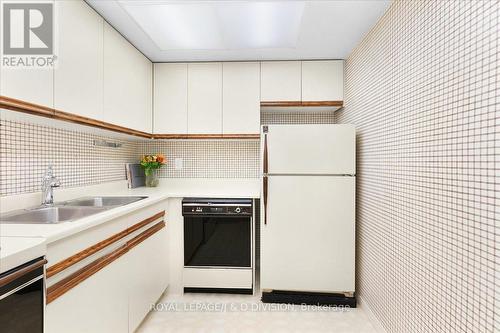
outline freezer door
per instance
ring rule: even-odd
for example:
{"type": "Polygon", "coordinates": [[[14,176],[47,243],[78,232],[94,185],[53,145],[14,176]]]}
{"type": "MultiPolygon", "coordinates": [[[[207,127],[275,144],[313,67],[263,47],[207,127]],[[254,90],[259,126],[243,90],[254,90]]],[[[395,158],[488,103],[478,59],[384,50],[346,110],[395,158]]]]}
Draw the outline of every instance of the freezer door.
{"type": "Polygon", "coordinates": [[[267,141],[268,173],[273,174],[355,174],[355,129],[353,125],[345,124],[319,124],[317,125],[271,125],[263,126],[263,129],[267,128],[267,133],[262,133],[263,136],[267,136],[267,140],[261,139],[263,155],[265,151],[264,146],[267,141]]]}
{"type": "Polygon", "coordinates": [[[268,186],[268,203],[267,212],[262,209],[262,214],[267,213],[267,222],[261,217],[261,289],[319,292],[354,292],[355,285],[355,177],[315,176],[270,176],[268,186]]]}

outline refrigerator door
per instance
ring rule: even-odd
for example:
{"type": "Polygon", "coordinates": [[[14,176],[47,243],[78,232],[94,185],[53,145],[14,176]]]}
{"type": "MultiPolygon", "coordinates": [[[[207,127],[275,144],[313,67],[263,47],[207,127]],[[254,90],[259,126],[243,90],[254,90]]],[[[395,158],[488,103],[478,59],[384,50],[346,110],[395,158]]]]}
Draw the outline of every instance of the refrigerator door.
{"type": "Polygon", "coordinates": [[[355,129],[353,125],[345,124],[321,124],[317,125],[271,125],[263,126],[263,137],[261,141],[263,154],[267,153],[268,163],[267,173],[272,174],[315,174],[330,175],[355,174],[355,129]],[[264,148],[267,143],[267,150],[264,148]],[[267,133],[264,132],[267,127],[267,133]]]}
{"type": "Polygon", "coordinates": [[[314,292],[354,292],[355,286],[355,177],[345,176],[270,176],[268,186],[267,224],[261,217],[261,289],[314,292]]]}

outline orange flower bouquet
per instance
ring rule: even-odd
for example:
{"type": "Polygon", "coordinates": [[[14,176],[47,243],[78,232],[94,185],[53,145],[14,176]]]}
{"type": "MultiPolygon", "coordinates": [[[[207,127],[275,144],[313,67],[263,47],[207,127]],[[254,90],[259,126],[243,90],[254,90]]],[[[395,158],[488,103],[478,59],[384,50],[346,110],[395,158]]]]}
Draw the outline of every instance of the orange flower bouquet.
{"type": "Polygon", "coordinates": [[[157,170],[163,166],[166,162],[166,157],[162,154],[155,154],[151,155],[143,155],[141,159],[140,164],[145,171],[146,180],[145,181],[146,186],[151,187],[157,186],[159,182],[157,170]]]}

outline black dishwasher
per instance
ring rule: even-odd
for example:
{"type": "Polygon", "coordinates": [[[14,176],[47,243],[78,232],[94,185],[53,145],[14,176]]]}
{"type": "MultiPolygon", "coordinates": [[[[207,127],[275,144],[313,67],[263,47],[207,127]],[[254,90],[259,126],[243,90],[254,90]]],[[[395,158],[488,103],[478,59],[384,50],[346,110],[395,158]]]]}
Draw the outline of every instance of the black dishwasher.
{"type": "Polygon", "coordinates": [[[183,203],[184,229],[184,267],[214,267],[251,268],[251,240],[252,234],[251,229],[253,212],[252,199],[218,199],[196,198],[184,198],[183,203]]]}
{"type": "Polygon", "coordinates": [[[0,274],[0,331],[8,333],[42,333],[44,329],[45,289],[44,280],[44,266],[47,261],[43,258],[38,258],[15,268],[0,274]]]}

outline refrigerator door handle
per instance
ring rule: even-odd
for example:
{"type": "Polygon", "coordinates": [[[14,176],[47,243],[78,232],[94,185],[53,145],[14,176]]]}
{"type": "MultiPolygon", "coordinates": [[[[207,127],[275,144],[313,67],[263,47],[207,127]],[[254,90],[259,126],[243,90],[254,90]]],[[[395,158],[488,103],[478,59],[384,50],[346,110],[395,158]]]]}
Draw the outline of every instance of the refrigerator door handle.
{"type": "Polygon", "coordinates": [[[267,225],[267,214],[268,192],[268,155],[267,138],[267,134],[264,134],[264,146],[263,167],[263,194],[264,216],[264,224],[267,225]]]}

